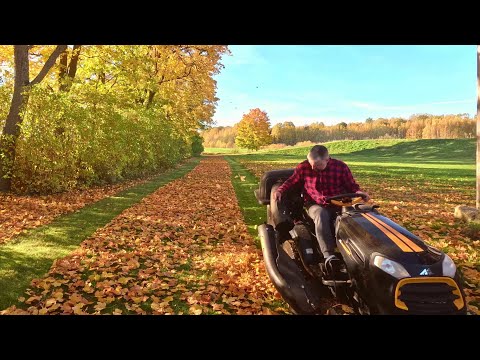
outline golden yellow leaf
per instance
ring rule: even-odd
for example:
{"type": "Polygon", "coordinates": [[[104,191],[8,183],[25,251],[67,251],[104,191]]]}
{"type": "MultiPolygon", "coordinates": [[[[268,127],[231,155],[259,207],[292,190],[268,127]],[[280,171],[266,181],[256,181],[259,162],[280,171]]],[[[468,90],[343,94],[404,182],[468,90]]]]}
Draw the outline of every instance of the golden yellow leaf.
{"type": "Polygon", "coordinates": [[[73,308],[72,307],[74,314],[84,314],[83,310],[82,312],[82,307],[86,304],[80,303],[76,304],[73,308]]]}
{"type": "Polygon", "coordinates": [[[42,308],[38,310],[38,313],[39,315],[43,315],[47,314],[48,310],[47,308],[42,308]]]}
{"type": "Polygon", "coordinates": [[[151,309],[156,311],[160,311],[164,309],[162,305],[161,307],[161,304],[153,302],[152,302],[150,306],[151,306],[151,309]]]}
{"type": "Polygon", "coordinates": [[[88,285],[85,285],[83,289],[83,291],[85,291],[87,293],[93,293],[94,291],[94,289],[88,285]]]}
{"type": "Polygon", "coordinates": [[[132,300],[137,304],[142,302],[143,301],[143,297],[132,297],[132,300]]]}
{"type": "Polygon", "coordinates": [[[26,303],[29,304],[35,301],[37,301],[41,299],[41,297],[39,296],[33,296],[26,300],[26,303]]]}
{"type": "Polygon", "coordinates": [[[194,305],[189,308],[189,312],[195,315],[199,315],[201,314],[203,310],[201,306],[197,304],[195,305],[194,305]]]}
{"type": "Polygon", "coordinates": [[[106,308],[106,303],[98,302],[100,303],[96,303],[98,304],[94,306],[94,308],[96,311],[100,311],[106,308]]]}
{"type": "Polygon", "coordinates": [[[48,307],[49,307],[56,303],[56,299],[52,298],[51,298],[47,300],[45,306],[48,307]]]}
{"type": "Polygon", "coordinates": [[[344,304],[343,303],[341,307],[344,312],[352,314],[354,313],[354,309],[349,306],[348,306],[344,304]]]}
{"type": "Polygon", "coordinates": [[[89,279],[95,281],[97,281],[101,279],[101,276],[98,274],[94,274],[93,276],[93,274],[89,276],[89,279]]]}

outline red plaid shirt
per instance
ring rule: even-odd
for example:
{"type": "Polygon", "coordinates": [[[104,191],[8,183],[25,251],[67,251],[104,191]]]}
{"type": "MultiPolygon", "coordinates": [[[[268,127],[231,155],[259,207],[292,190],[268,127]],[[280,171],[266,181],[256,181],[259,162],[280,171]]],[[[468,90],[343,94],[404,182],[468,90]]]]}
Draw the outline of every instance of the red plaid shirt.
{"type": "Polygon", "coordinates": [[[326,197],[338,195],[344,193],[354,193],[360,190],[359,186],[355,181],[349,168],[345,163],[339,160],[331,158],[328,163],[325,169],[320,171],[313,170],[307,159],[297,166],[293,175],[284,182],[278,189],[282,194],[297,184],[303,185],[303,193],[305,203],[313,201],[318,204],[326,204],[325,199],[326,197]]]}

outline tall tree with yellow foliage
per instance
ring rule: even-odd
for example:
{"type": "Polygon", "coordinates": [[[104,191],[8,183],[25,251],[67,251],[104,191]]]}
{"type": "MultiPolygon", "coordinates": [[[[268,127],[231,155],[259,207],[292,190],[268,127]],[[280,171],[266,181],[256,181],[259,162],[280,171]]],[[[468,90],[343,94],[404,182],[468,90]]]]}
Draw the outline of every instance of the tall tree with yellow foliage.
{"type": "Polygon", "coordinates": [[[272,143],[272,139],[270,125],[270,121],[266,113],[258,108],[250,109],[249,113],[244,115],[242,119],[237,125],[237,134],[235,142],[238,147],[257,150],[262,146],[267,145],[272,143]]]}
{"type": "Polygon", "coordinates": [[[16,154],[16,143],[20,133],[20,126],[23,119],[21,113],[27,105],[28,101],[30,88],[44,79],[62,52],[66,51],[67,45],[57,45],[43,65],[34,79],[30,82],[30,62],[31,60],[29,52],[32,46],[26,45],[14,45],[14,69],[15,75],[13,96],[11,102],[9,112],[4,125],[0,139],[0,191],[9,191],[11,187],[11,174],[16,154]]]}
{"type": "Polygon", "coordinates": [[[1,179],[4,183],[3,190],[21,192],[47,193],[64,191],[80,186],[98,183],[109,183],[154,173],[192,155],[198,139],[198,131],[211,123],[217,102],[215,76],[223,67],[219,59],[230,52],[225,45],[83,45],[13,46],[0,46],[0,128],[3,132],[0,139],[1,179]]]}

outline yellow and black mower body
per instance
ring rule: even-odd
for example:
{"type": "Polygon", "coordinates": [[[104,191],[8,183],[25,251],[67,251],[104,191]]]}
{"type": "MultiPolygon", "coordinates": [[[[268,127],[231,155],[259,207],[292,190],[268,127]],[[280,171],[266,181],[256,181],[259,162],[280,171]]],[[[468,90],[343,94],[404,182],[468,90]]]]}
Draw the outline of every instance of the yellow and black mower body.
{"type": "Polygon", "coordinates": [[[267,222],[258,227],[267,272],[278,291],[297,314],[319,314],[321,299],[332,295],[352,306],[360,314],[409,314],[442,315],[467,314],[465,297],[455,265],[448,255],[428,245],[417,236],[380,213],[377,206],[360,203],[354,204],[351,200],[357,194],[340,194],[330,199],[330,205],[335,207],[337,216],[331,225],[336,237],[337,255],[342,261],[342,268],[337,277],[328,278],[322,265],[324,260],[319,249],[313,222],[309,217],[304,207],[301,188],[292,189],[283,195],[281,203],[273,199],[272,193],[293,173],[293,169],[270,171],[264,174],[255,195],[260,204],[267,206],[267,222]]]}

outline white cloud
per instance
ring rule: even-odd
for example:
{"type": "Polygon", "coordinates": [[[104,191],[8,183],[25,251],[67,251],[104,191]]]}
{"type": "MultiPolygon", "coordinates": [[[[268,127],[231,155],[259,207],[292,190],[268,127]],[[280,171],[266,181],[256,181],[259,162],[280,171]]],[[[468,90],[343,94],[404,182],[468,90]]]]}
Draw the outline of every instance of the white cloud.
{"type": "Polygon", "coordinates": [[[371,103],[367,103],[356,101],[352,101],[350,104],[351,106],[365,109],[369,109],[373,110],[385,108],[384,106],[376,104],[371,103]]]}

